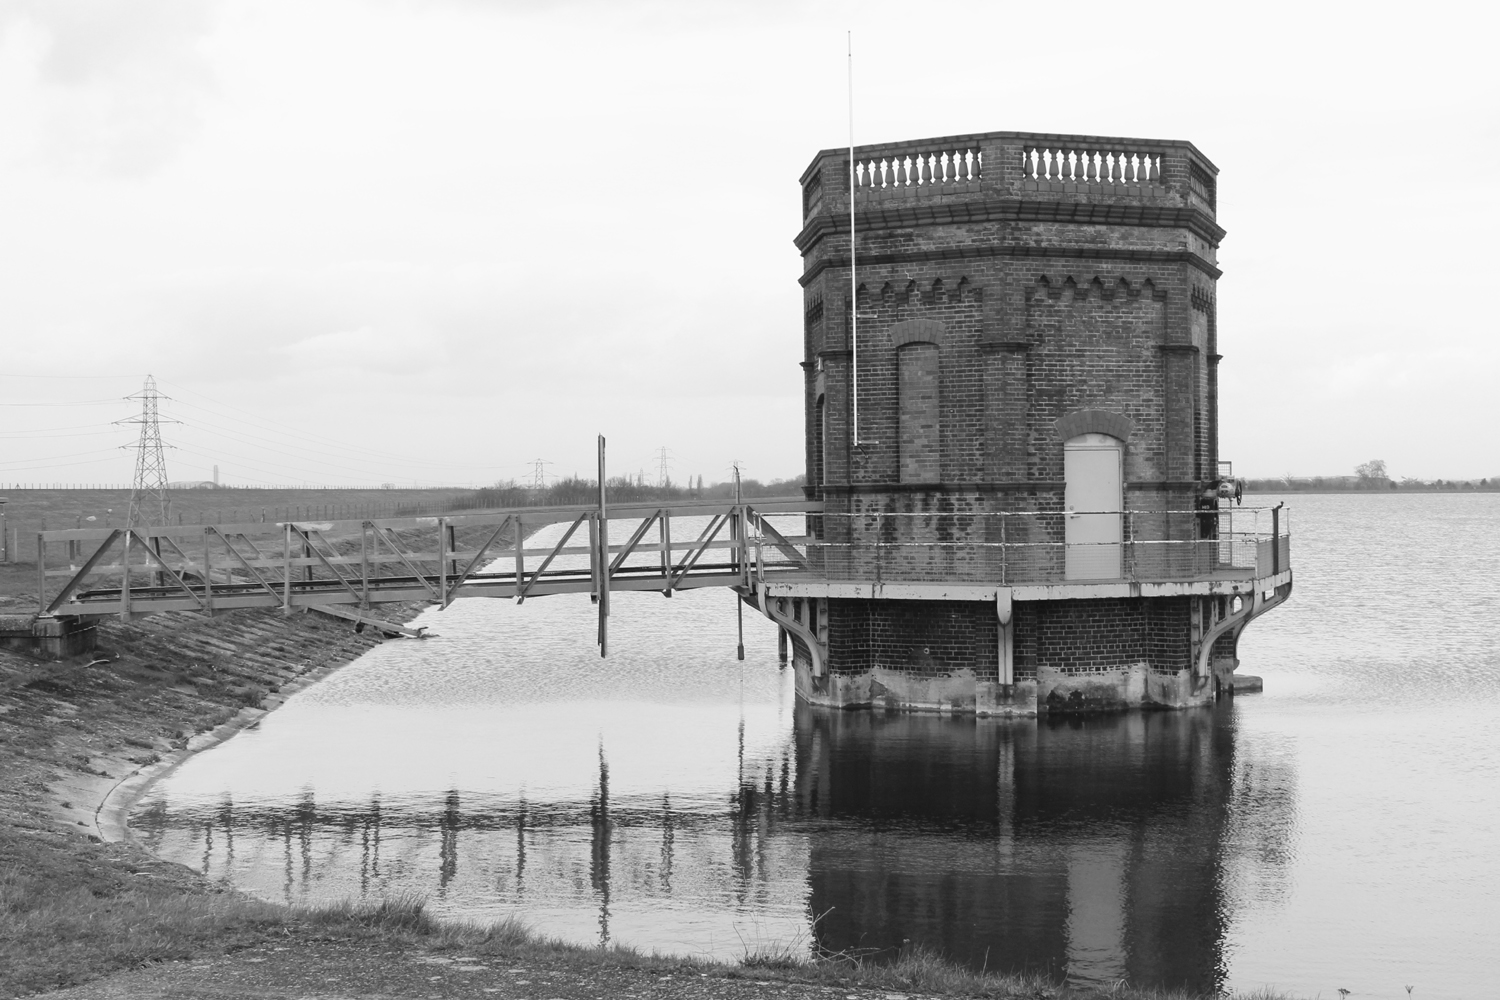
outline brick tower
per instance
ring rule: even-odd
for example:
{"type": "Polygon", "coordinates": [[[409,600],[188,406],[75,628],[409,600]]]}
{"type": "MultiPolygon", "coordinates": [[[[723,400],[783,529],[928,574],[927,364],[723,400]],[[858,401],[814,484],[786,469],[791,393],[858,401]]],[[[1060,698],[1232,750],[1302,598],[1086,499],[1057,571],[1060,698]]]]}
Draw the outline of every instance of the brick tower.
{"type": "Polygon", "coordinates": [[[848,149],[819,152],[802,177],[803,228],[795,241],[804,258],[807,490],[824,508],[809,524],[811,574],[759,588],[754,601],[792,633],[799,693],[807,702],[1006,714],[1203,704],[1231,687],[1237,637],[1249,620],[1290,595],[1289,539],[1275,511],[1234,508],[1218,456],[1216,251],[1225,232],[1215,222],[1216,167],[1188,142],[997,132],[855,148],[853,159],[854,281],[850,264],[850,160],[848,149]]]}

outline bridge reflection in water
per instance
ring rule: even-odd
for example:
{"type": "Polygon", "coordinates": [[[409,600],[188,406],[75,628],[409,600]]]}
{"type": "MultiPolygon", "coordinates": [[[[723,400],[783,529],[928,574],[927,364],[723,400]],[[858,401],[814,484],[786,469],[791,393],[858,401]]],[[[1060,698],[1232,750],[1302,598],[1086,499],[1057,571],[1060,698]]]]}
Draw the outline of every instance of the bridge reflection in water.
{"type": "Polygon", "coordinates": [[[747,750],[741,731],[738,785],[721,789],[714,802],[692,789],[677,806],[670,791],[657,796],[612,791],[609,747],[601,745],[586,797],[501,796],[452,790],[436,797],[319,802],[310,789],[297,801],[247,802],[151,799],[132,822],[153,850],[264,895],[296,902],[414,890],[431,895],[436,912],[487,919],[518,911],[540,931],[582,942],[619,943],[734,959],[748,946],[778,942],[884,958],[910,941],[977,968],[1041,971],[1076,982],[1214,988],[1226,982],[1226,934],[1235,910],[1253,888],[1264,904],[1290,851],[1296,782],[1279,758],[1260,759],[1237,740],[1231,708],[1212,712],[1136,714],[1049,722],[827,712],[798,706],[786,739],[747,750]]]}

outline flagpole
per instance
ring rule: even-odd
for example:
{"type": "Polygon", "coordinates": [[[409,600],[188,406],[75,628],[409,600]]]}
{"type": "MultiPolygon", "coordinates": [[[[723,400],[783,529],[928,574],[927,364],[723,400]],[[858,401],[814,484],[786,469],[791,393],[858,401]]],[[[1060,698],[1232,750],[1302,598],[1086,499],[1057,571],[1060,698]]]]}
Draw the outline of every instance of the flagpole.
{"type": "Polygon", "coordinates": [[[847,33],[848,59],[847,75],[849,134],[849,194],[850,240],[851,334],[852,414],[854,447],[859,447],[858,392],[857,289],[855,235],[855,208],[856,178],[854,144],[854,116],[852,62],[852,29],[847,33]]]}

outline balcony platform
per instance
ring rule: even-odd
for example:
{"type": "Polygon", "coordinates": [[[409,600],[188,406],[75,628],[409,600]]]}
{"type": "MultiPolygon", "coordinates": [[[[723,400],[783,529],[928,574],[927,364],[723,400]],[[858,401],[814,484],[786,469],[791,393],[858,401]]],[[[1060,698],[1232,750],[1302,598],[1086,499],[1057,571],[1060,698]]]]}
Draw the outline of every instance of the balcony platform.
{"type": "Polygon", "coordinates": [[[755,582],[768,598],[799,598],[889,600],[994,601],[1008,594],[1011,601],[1020,602],[1121,598],[1148,598],[1190,596],[1242,596],[1268,592],[1292,581],[1290,568],[1274,575],[1256,576],[1253,570],[1228,570],[1191,580],[1087,580],[1005,586],[1001,584],[832,580],[803,573],[777,572],[755,582]]]}

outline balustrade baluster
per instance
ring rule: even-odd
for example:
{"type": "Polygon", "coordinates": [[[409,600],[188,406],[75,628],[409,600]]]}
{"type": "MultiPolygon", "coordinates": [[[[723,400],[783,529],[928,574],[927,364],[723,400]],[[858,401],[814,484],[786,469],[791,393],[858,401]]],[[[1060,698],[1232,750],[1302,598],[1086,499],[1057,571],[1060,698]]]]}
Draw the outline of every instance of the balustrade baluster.
{"type": "Polygon", "coordinates": [[[921,154],[916,157],[917,174],[916,181],[918,185],[930,185],[933,181],[933,177],[930,159],[930,154],[921,154]]]}
{"type": "Polygon", "coordinates": [[[1023,151],[1021,161],[1023,179],[1035,179],[1036,172],[1035,167],[1035,149],[1027,149],[1023,151]]]}

